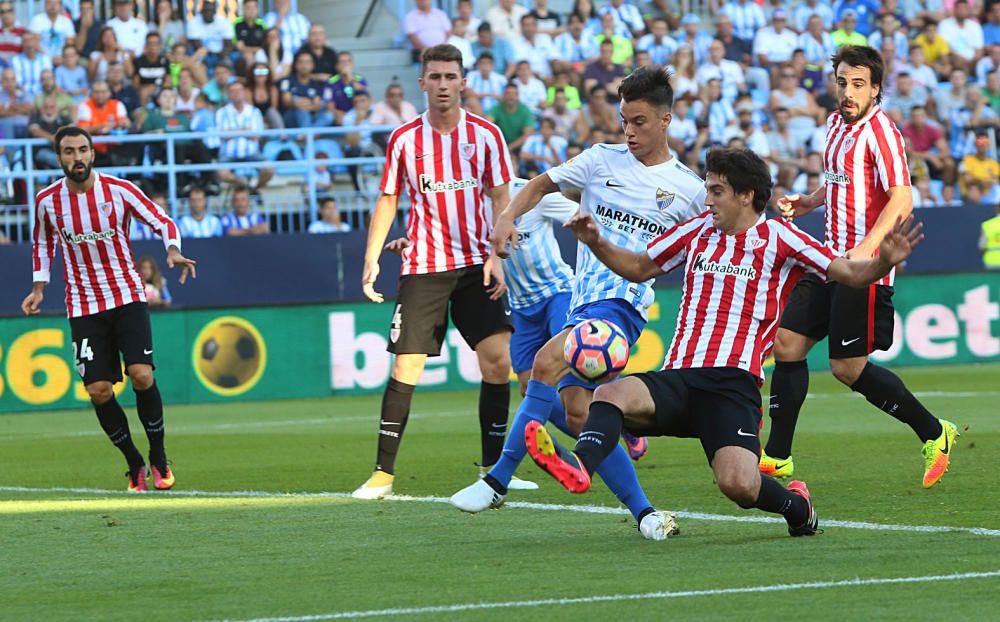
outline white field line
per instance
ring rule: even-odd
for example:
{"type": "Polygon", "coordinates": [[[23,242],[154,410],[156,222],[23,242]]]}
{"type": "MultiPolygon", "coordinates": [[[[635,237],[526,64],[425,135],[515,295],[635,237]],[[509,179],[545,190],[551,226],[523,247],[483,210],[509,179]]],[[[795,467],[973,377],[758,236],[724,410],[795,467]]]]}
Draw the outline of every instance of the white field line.
{"type": "MultiPolygon", "coordinates": [[[[1000,537],[1000,529],[931,525],[892,524],[840,520],[821,518],[821,527],[903,532],[944,533],[965,533],[988,537],[1000,537]]],[[[338,492],[312,492],[230,491],[209,491],[189,490],[150,493],[157,498],[170,497],[233,498],[320,498],[351,499],[350,493],[338,492]]],[[[529,510],[575,512],[596,514],[629,515],[626,509],[617,507],[568,504],[556,504],[516,501],[505,503],[506,507],[529,510]]],[[[27,493],[61,493],[141,497],[123,490],[63,487],[36,487],[0,486],[0,492],[27,493]]],[[[756,515],[734,516],[680,510],[674,512],[677,518],[721,522],[786,524],[783,518],[756,515]]],[[[384,501],[397,502],[414,502],[448,504],[450,499],[443,497],[417,497],[401,495],[390,495],[384,501]]],[[[4,500],[0,500],[1,509],[4,500]]]]}
{"type": "Polygon", "coordinates": [[[1000,577],[1000,571],[988,571],[940,575],[882,578],[859,578],[836,581],[824,581],[684,591],[664,591],[629,594],[598,595],[585,597],[460,604],[420,607],[341,612],[311,615],[256,618],[243,620],[227,619],[222,622],[315,622],[328,620],[460,612],[468,611],[539,607],[612,602],[671,599],[697,597],[791,591],[807,589],[823,589],[845,587],[861,587],[897,584],[926,583],[944,581],[959,581],[1000,577]]]}

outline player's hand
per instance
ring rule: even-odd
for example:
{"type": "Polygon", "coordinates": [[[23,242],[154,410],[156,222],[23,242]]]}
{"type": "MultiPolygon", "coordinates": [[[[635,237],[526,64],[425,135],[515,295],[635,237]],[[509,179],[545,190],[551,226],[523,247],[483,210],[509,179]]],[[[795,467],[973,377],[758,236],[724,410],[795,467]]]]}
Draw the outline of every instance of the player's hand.
{"type": "Polygon", "coordinates": [[[401,237],[388,243],[384,246],[384,250],[388,251],[400,256],[405,248],[410,245],[409,239],[405,237],[401,237]]]}
{"type": "Polygon", "coordinates": [[[495,255],[491,253],[484,266],[484,280],[483,284],[491,300],[499,300],[507,291],[501,260],[495,255]]]}
{"type": "Polygon", "coordinates": [[[44,298],[43,292],[38,289],[33,289],[31,293],[24,299],[21,305],[21,308],[24,314],[28,316],[38,314],[40,311],[40,306],[44,298]]]}
{"type": "Polygon", "coordinates": [[[883,239],[879,247],[879,257],[892,265],[897,265],[909,257],[915,247],[919,245],[924,238],[922,231],[922,223],[914,223],[914,218],[912,214],[905,219],[898,218],[894,226],[883,239]]]}
{"type": "Polygon", "coordinates": [[[374,290],[374,285],[379,273],[379,268],[378,261],[370,261],[366,259],[363,272],[362,281],[362,287],[364,295],[373,302],[380,303],[384,301],[383,296],[374,290]]]}
{"type": "Polygon", "coordinates": [[[196,261],[183,256],[175,246],[171,246],[168,252],[167,259],[167,264],[170,269],[176,266],[181,266],[182,270],[179,280],[180,284],[185,285],[189,271],[193,279],[196,278],[196,261]]]}
{"type": "Polygon", "coordinates": [[[807,205],[807,197],[800,194],[786,195],[778,199],[776,205],[778,210],[783,218],[788,221],[792,221],[796,217],[803,215],[809,212],[812,208],[807,205]]]}
{"type": "Polygon", "coordinates": [[[579,212],[565,222],[563,226],[571,231],[576,238],[581,242],[589,246],[597,243],[600,238],[600,231],[596,223],[591,215],[579,212]]]}
{"type": "Polygon", "coordinates": [[[497,257],[504,259],[510,256],[510,250],[508,250],[508,242],[513,250],[518,250],[517,230],[512,220],[501,215],[493,229],[491,236],[491,246],[497,257]]]}

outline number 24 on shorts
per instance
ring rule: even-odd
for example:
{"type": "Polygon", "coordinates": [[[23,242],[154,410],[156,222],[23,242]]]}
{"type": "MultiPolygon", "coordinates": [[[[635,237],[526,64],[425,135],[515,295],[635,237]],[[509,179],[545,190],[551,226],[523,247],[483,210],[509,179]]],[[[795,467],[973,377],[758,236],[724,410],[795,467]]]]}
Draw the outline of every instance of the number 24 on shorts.
{"type": "Polygon", "coordinates": [[[79,345],[73,341],[74,358],[77,363],[84,359],[89,361],[93,361],[94,355],[92,348],[89,345],[89,338],[84,338],[79,345]]]}

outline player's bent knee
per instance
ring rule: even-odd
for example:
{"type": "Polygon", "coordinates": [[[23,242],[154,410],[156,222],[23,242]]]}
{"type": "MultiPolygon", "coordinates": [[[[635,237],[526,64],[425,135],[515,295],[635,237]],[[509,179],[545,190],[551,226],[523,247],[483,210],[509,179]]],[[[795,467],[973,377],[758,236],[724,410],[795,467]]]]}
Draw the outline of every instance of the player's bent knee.
{"type": "Polygon", "coordinates": [[[804,359],[811,348],[813,341],[809,338],[789,330],[779,328],[776,334],[773,353],[776,360],[784,362],[796,361],[804,359]]]}
{"type": "Polygon", "coordinates": [[[855,359],[830,359],[831,372],[838,381],[849,387],[856,383],[864,367],[867,360],[858,361],[855,359]]]}
{"type": "Polygon", "coordinates": [[[154,381],[153,368],[148,365],[134,365],[128,367],[128,374],[135,390],[141,391],[150,388],[154,381]]]}
{"type": "Polygon", "coordinates": [[[759,492],[759,480],[735,471],[729,471],[716,477],[720,491],[742,508],[752,508],[756,503],[759,492]]]}
{"type": "Polygon", "coordinates": [[[89,397],[94,404],[100,405],[108,402],[114,397],[113,388],[111,382],[102,381],[89,384],[85,387],[89,397]]]}

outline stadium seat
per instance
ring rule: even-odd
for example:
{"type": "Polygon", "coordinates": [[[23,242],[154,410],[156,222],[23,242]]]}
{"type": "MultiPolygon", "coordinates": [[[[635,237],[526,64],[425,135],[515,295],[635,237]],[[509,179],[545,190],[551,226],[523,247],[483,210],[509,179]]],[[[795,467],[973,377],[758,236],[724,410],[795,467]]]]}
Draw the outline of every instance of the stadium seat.
{"type": "MultiPolygon", "coordinates": [[[[344,158],[343,150],[340,145],[336,140],[327,138],[328,139],[317,139],[315,142],[315,153],[326,153],[328,158],[344,158]]],[[[347,172],[347,167],[344,165],[334,165],[331,170],[334,174],[343,174],[347,172]]]]}
{"type": "MultiPolygon", "coordinates": [[[[290,162],[297,162],[304,159],[304,155],[301,148],[295,141],[289,140],[277,140],[268,142],[263,145],[262,154],[263,159],[269,161],[278,160],[280,154],[287,151],[291,154],[290,162]]],[[[275,167],[275,174],[279,176],[290,176],[305,175],[307,172],[307,167],[299,164],[292,164],[288,165],[279,165],[275,167]]]]}

